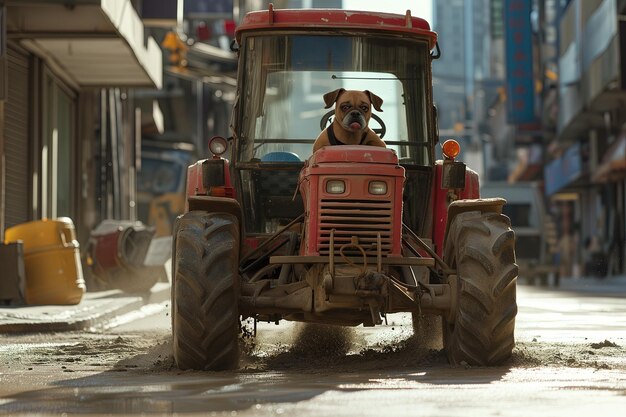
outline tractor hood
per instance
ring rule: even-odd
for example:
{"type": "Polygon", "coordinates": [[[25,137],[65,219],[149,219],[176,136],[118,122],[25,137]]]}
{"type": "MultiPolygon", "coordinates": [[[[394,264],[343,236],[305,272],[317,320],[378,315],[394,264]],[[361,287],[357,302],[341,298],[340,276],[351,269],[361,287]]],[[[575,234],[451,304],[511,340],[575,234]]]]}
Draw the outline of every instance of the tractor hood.
{"type": "MultiPolygon", "coordinates": [[[[343,146],[328,146],[319,150],[306,161],[304,168],[300,173],[300,184],[311,176],[320,175],[348,176],[393,177],[398,178],[400,186],[404,183],[405,169],[398,162],[396,152],[390,149],[363,145],[345,145],[343,146]]],[[[399,188],[398,195],[402,194],[401,188],[399,188]]]]}
{"type": "Polygon", "coordinates": [[[317,164],[334,163],[360,163],[387,164],[398,165],[398,158],[396,152],[390,149],[364,145],[345,145],[343,146],[327,146],[317,151],[309,160],[309,165],[312,166],[317,164]]]}

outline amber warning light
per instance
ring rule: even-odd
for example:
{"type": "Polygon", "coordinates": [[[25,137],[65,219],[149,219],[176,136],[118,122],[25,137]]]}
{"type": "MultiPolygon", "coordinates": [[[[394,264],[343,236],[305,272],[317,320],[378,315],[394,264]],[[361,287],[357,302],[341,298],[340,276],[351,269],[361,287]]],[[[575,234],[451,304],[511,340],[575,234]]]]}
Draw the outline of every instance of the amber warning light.
{"type": "Polygon", "coordinates": [[[460,154],[460,147],[459,143],[455,140],[451,139],[445,141],[442,145],[442,152],[445,158],[454,160],[453,159],[460,154]]]}

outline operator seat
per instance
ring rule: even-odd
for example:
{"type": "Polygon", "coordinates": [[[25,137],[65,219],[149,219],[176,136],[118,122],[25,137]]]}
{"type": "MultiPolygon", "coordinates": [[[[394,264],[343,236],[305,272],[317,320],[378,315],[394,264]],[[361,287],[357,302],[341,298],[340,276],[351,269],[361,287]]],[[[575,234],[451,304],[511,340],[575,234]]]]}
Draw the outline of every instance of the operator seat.
{"type": "Polygon", "coordinates": [[[264,220],[278,220],[280,224],[286,224],[303,213],[304,209],[301,196],[296,193],[300,171],[304,164],[295,153],[282,151],[267,153],[261,157],[260,169],[253,172],[253,179],[256,191],[259,213],[264,220]]]}

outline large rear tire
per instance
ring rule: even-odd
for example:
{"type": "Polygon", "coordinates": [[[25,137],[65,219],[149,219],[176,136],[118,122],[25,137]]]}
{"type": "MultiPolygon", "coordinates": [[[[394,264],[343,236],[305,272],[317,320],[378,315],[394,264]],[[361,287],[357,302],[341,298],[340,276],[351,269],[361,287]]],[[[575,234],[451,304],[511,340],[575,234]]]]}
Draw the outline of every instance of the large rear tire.
{"type": "Polygon", "coordinates": [[[173,259],[172,309],[173,353],[179,369],[214,370],[234,369],[238,367],[239,355],[238,337],[239,331],[238,292],[239,230],[236,217],[228,214],[194,211],[177,218],[173,259]]]}
{"type": "Polygon", "coordinates": [[[465,364],[479,366],[500,365],[509,358],[515,345],[514,338],[515,317],[517,313],[516,294],[516,284],[518,273],[518,267],[515,262],[514,235],[508,217],[495,213],[467,212],[456,216],[451,225],[445,247],[445,258],[448,264],[457,269],[457,276],[449,279],[457,279],[458,294],[454,314],[454,320],[450,323],[444,316],[443,325],[444,347],[451,365],[465,364]]]}

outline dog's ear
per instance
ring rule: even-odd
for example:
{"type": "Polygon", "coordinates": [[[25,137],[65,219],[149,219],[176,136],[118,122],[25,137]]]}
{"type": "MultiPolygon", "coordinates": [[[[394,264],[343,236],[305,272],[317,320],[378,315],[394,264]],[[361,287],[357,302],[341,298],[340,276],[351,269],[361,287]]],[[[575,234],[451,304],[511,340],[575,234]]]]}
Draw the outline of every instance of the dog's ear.
{"type": "Polygon", "coordinates": [[[326,105],[325,108],[327,109],[331,107],[337,100],[338,96],[345,91],[346,91],[343,87],[338,89],[330,92],[323,95],[323,98],[326,105]]]}
{"type": "Polygon", "coordinates": [[[381,108],[383,101],[382,99],[373,93],[368,90],[364,90],[365,94],[367,94],[373,106],[377,111],[381,112],[383,111],[381,108]]]}

